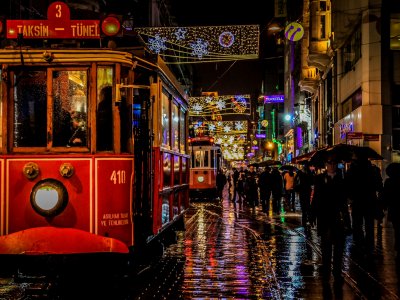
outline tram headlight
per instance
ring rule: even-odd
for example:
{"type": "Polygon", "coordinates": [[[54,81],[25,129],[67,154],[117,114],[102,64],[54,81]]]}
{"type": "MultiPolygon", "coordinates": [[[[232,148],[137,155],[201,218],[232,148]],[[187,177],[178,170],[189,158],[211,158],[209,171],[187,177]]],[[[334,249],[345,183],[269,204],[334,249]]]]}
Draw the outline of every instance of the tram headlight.
{"type": "Polygon", "coordinates": [[[51,217],[55,216],[59,214],[66,208],[68,201],[68,193],[64,185],[60,181],[53,179],[44,179],[35,184],[31,192],[30,197],[30,201],[33,208],[39,215],[46,217],[51,217]]]}
{"type": "Polygon", "coordinates": [[[200,183],[204,182],[204,176],[198,176],[197,179],[198,182],[200,183]]]}

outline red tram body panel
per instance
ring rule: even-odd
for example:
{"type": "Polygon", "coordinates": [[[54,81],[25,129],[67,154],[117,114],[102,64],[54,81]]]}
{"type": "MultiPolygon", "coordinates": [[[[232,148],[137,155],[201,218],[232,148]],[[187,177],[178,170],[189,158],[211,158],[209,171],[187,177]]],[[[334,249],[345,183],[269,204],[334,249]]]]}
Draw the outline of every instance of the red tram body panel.
{"type": "MultiPolygon", "coordinates": [[[[1,77],[0,96],[2,104],[0,108],[0,249],[0,255],[25,255],[115,253],[131,254],[135,250],[163,237],[164,233],[182,221],[183,212],[189,205],[189,174],[190,158],[187,145],[188,102],[186,94],[172,73],[159,56],[150,56],[141,46],[123,50],[100,48],[14,48],[0,49],[1,77]]],[[[68,8],[63,2],[54,2],[51,6],[58,5],[69,14],[68,8]]]]}

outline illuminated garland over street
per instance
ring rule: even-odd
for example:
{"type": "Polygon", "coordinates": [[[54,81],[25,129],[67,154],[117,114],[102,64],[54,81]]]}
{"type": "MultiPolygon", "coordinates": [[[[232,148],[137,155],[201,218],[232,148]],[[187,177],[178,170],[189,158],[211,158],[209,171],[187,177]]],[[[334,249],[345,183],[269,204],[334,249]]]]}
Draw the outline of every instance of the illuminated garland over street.
{"type": "Polygon", "coordinates": [[[258,58],[259,40],[259,25],[235,25],[233,26],[212,26],[190,27],[148,27],[136,28],[136,30],[142,37],[151,51],[162,56],[165,62],[171,64],[194,63],[254,59],[258,58]]]}
{"type": "Polygon", "coordinates": [[[224,154],[224,158],[228,160],[244,160],[244,148],[247,142],[247,121],[200,121],[191,123],[191,127],[192,125],[196,136],[200,134],[207,134],[203,131],[207,129],[209,134],[214,137],[216,143],[221,145],[222,150],[224,154]]]}
{"type": "Polygon", "coordinates": [[[195,97],[189,97],[189,116],[196,117],[210,117],[214,120],[221,121],[223,115],[236,114],[250,115],[250,95],[238,95],[234,96],[230,95],[231,96],[219,96],[215,97],[211,96],[195,97]]]}

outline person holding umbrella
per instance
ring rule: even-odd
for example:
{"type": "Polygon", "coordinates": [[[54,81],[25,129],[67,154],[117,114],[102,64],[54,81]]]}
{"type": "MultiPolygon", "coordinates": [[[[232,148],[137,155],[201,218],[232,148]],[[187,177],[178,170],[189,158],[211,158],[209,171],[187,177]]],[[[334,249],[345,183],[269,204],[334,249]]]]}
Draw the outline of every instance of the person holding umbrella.
{"type": "Polygon", "coordinates": [[[331,275],[332,257],[333,255],[333,267],[332,272],[337,283],[343,283],[342,272],[342,265],[345,241],[349,218],[347,216],[348,212],[347,195],[345,181],[338,167],[338,161],[335,156],[331,155],[326,158],[325,164],[326,168],[326,172],[316,175],[314,183],[314,193],[311,205],[311,225],[317,224],[317,232],[321,239],[322,263],[322,276],[324,281],[328,281],[331,275]]]}

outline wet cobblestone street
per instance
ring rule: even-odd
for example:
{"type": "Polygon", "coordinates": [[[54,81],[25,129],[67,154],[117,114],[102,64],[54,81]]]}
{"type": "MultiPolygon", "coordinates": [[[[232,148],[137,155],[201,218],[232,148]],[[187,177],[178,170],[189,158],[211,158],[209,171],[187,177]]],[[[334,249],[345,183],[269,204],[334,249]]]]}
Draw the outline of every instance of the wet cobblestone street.
{"type": "MultiPolygon", "coordinates": [[[[283,212],[278,215],[263,212],[260,207],[251,208],[247,205],[230,201],[226,193],[223,201],[207,202],[193,202],[190,208],[185,214],[186,230],[177,232],[177,243],[169,246],[161,258],[142,270],[137,276],[124,278],[123,284],[95,285],[103,291],[93,299],[110,299],[112,294],[114,299],[399,299],[398,285],[391,227],[386,223],[377,232],[375,255],[367,258],[355,249],[350,235],[347,242],[343,273],[345,280],[341,286],[332,281],[324,284],[320,275],[320,251],[315,229],[305,231],[300,224],[300,211],[292,212],[283,212]]],[[[58,295],[58,299],[79,299],[58,295]]],[[[0,299],[12,299],[3,296],[0,289],[0,299]]],[[[39,299],[26,297],[22,299],[39,299]]]]}
{"type": "Polygon", "coordinates": [[[178,243],[169,247],[161,260],[154,267],[153,274],[161,274],[158,270],[166,265],[174,265],[166,269],[173,270],[172,278],[168,280],[162,275],[165,285],[159,285],[160,289],[153,289],[151,284],[137,296],[141,299],[147,299],[152,297],[170,299],[178,298],[191,299],[356,299],[399,299],[391,232],[391,227],[384,227],[378,236],[375,256],[367,260],[352,250],[351,236],[348,238],[344,270],[345,283],[337,286],[333,281],[324,285],[319,272],[320,264],[320,253],[315,228],[306,233],[300,222],[300,212],[283,213],[279,215],[265,214],[259,207],[251,208],[246,205],[231,202],[225,197],[224,201],[215,203],[203,202],[194,203],[186,215],[186,232],[179,233],[178,243]]]}

